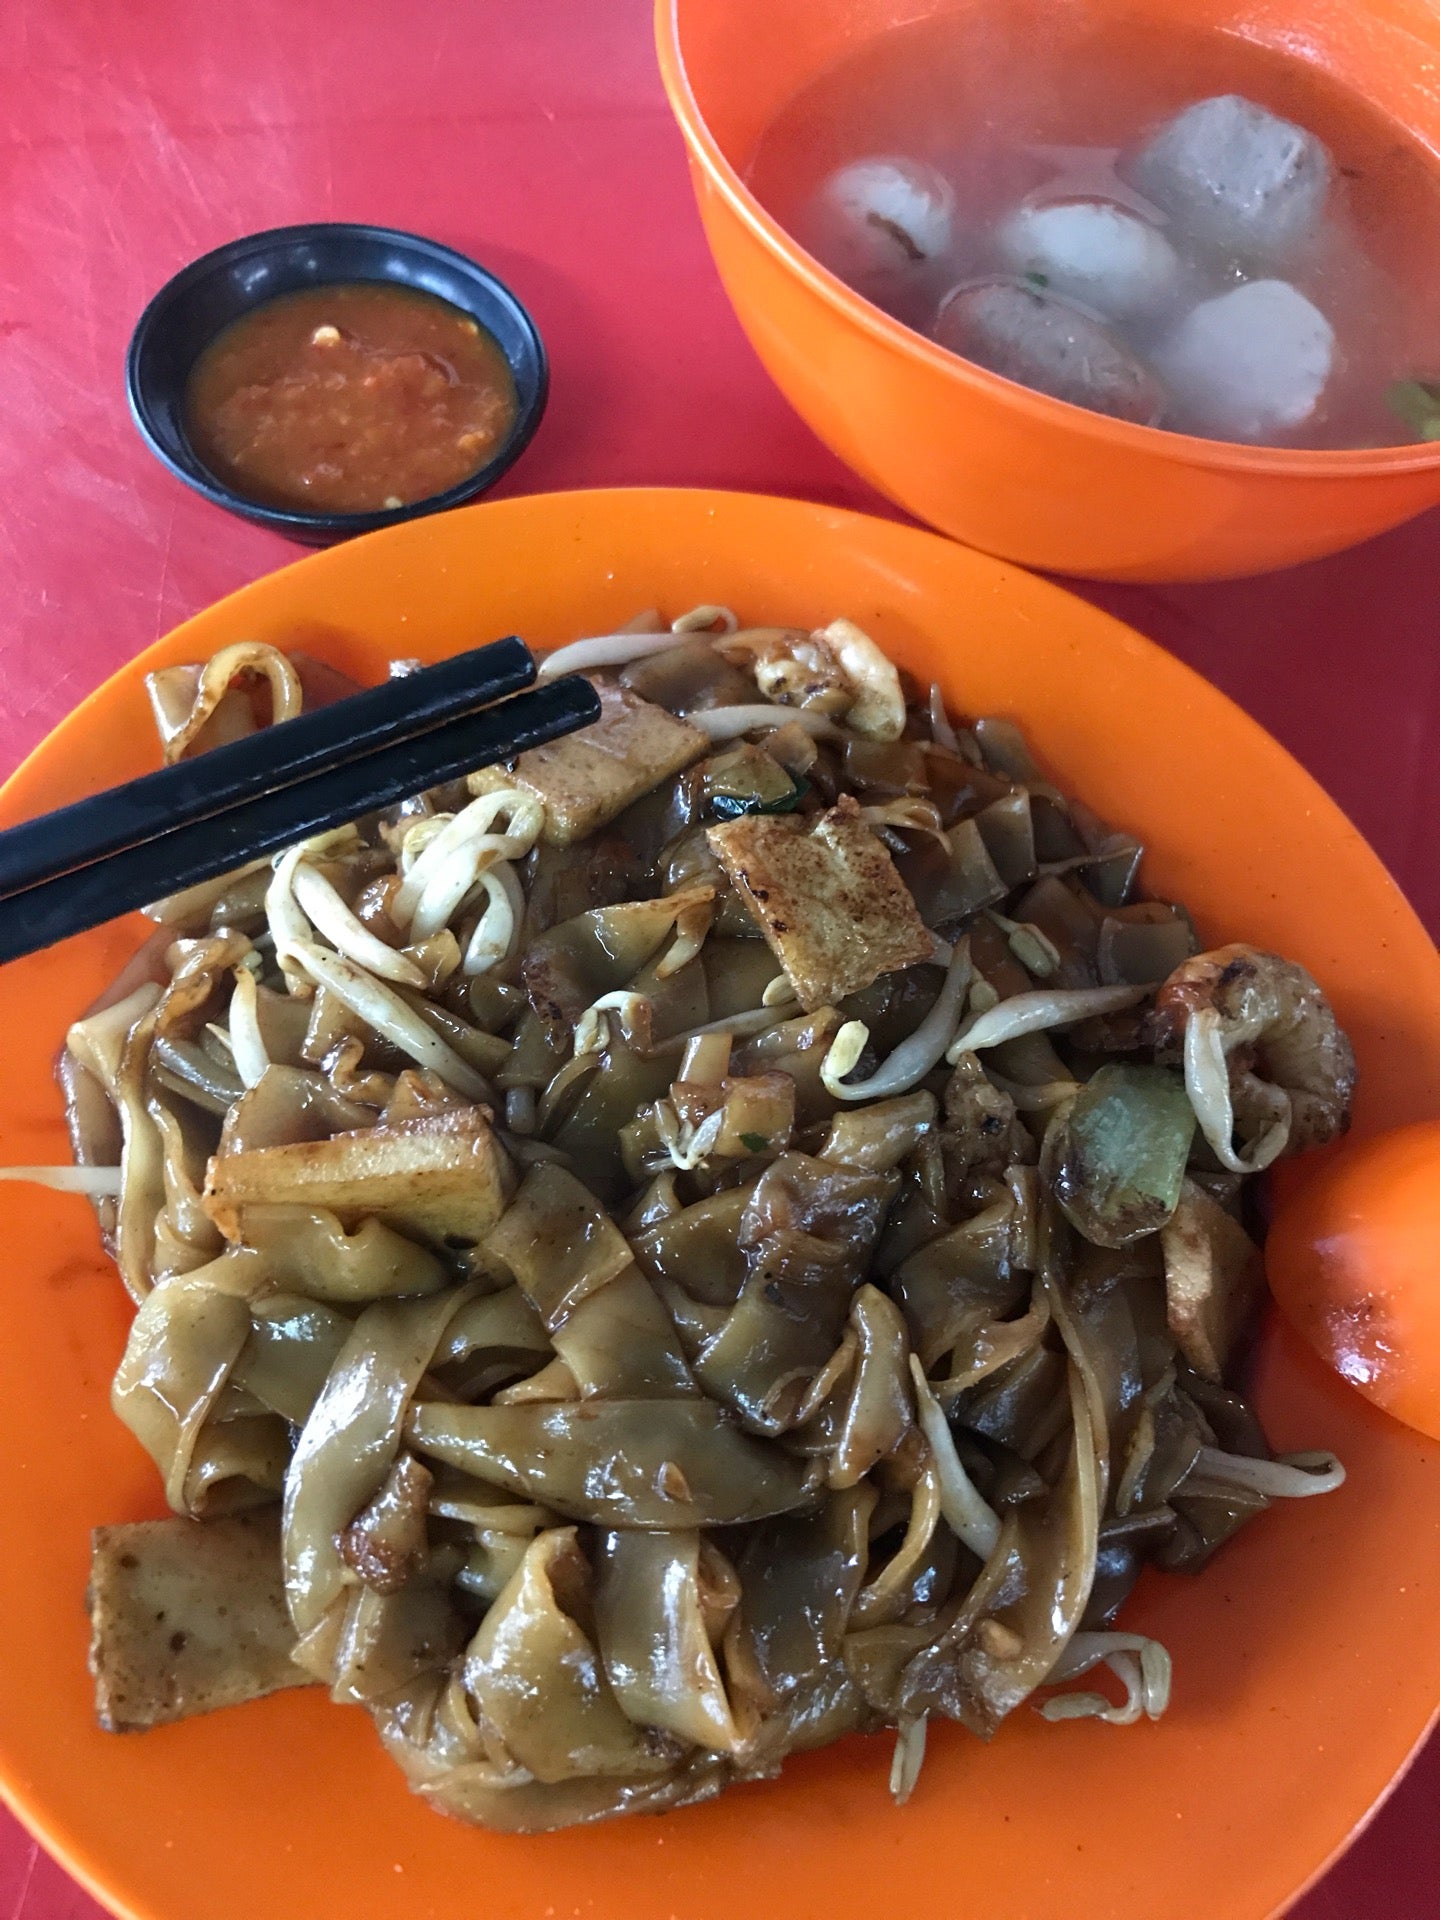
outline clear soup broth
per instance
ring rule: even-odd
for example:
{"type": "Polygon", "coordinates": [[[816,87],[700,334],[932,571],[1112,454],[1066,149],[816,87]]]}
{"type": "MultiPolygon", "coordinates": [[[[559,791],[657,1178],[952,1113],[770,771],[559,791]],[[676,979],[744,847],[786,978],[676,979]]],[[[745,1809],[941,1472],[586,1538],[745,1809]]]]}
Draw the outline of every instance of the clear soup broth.
{"type": "Polygon", "coordinates": [[[1440,163],[1411,134],[1316,66],[1231,34],[1098,16],[1083,7],[1018,0],[946,13],[884,33],[824,72],[792,101],[761,139],[748,179],[759,200],[826,266],[903,322],[1009,377],[1124,418],[1215,438],[1304,447],[1366,447],[1440,437],[1440,399],[1425,383],[1440,375],[1440,163]]]}

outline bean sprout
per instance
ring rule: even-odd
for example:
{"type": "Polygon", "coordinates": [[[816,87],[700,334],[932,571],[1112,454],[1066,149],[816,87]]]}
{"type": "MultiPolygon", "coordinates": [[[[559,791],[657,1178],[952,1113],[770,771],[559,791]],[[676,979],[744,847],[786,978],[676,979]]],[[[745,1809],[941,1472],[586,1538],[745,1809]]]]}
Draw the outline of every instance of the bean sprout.
{"type": "Polygon", "coordinates": [[[564,674],[628,665],[633,661],[676,650],[684,641],[675,631],[667,630],[659,633],[623,632],[577,640],[546,655],[538,662],[537,683],[543,684],[564,674]]]}
{"type": "Polygon", "coordinates": [[[55,1191],[76,1193],[90,1197],[118,1197],[123,1189],[123,1169],[119,1166],[45,1165],[0,1166],[0,1181],[13,1181],[39,1185],[55,1191]]]}
{"type": "Polygon", "coordinates": [[[672,622],[671,631],[676,634],[704,633],[719,630],[724,636],[734,634],[739,628],[739,619],[731,609],[722,605],[702,604],[693,608],[672,622]]]}
{"type": "Polygon", "coordinates": [[[255,1086],[271,1064],[258,1019],[258,988],[254,974],[249,968],[241,967],[235,970],[235,987],[230,1004],[228,1038],[237,1073],[245,1086],[255,1086]]]}
{"type": "Polygon", "coordinates": [[[934,1459],[940,1487],[941,1511],[952,1532],[984,1562],[992,1555],[1000,1535],[1000,1519],[976,1488],[960,1460],[947,1419],[934,1396],[919,1359],[911,1353],[909,1365],[916,1396],[918,1421],[934,1459]]]}
{"type": "Polygon", "coordinates": [[[467,977],[483,975],[505,960],[512,951],[525,908],[523,893],[512,863],[501,860],[479,877],[487,898],[487,903],[466,946],[462,966],[467,977]]]}
{"type": "Polygon", "coordinates": [[[424,939],[445,925],[481,873],[497,860],[516,860],[531,852],[544,825],[544,806],[534,795],[517,788],[502,788],[480,795],[427,839],[405,874],[391,907],[392,918],[409,929],[412,940],[424,939]],[[501,814],[508,816],[508,831],[494,834],[492,827],[501,814]]]}
{"type": "Polygon", "coordinates": [[[714,913],[713,889],[707,898],[697,899],[680,910],[675,919],[675,937],[670,947],[655,967],[656,980],[664,980],[670,978],[698,955],[710,930],[714,913]]]}
{"type": "Polygon", "coordinates": [[[927,1716],[922,1714],[918,1717],[904,1720],[898,1728],[889,1781],[890,1790],[896,1806],[903,1806],[910,1799],[922,1769],[926,1746],[927,1716]]]}
{"type": "Polygon", "coordinates": [[[327,878],[313,866],[302,860],[292,869],[291,882],[294,899],[306,916],[333,947],[370,973],[415,989],[425,989],[427,979],[411,958],[389,946],[359,920],[327,878]]]}
{"type": "Polygon", "coordinates": [[[610,1046],[610,1026],[606,1014],[613,1011],[619,1014],[625,1026],[632,1029],[644,1022],[647,1026],[651,1009],[649,1000],[644,996],[629,990],[618,990],[602,996],[582,1013],[575,1030],[574,1051],[577,1056],[605,1051],[610,1046]]]}
{"type": "Polygon", "coordinates": [[[943,830],[939,810],[934,802],[915,797],[902,797],[879,804],[861,807],[861,818],[873,828],[884,827],[928,834],[940,842],[948,855],[949,843],[943,830]]]}
{"type": "Polygon", "coordinates": [[[1061,964],[1061,956],[1056,946],[1040,928],[1031,922],[1018,922],[991,908],[985,908],[987,916],[1007,937],[1007,945],[1017,961],[1034,977],[1049,978],[1058,971],[1061,964]]]}
{"type": "Polygon", "coordinates": [[[714,742],[734,739],[750,732],[774,730],[787,725],[797,725],[813,738],[841,743],[847,738],[845,731],[824,714],[801,708],[758,703],[696,710],[687,715],[687,723],[700,729],[714,742]]]}
{"type": "Polygon", "coordinates": [[[1148,1636],[1119,1632],[1099,1631],[1075,1633],[1048,1678],[1053,1685],[1081,1676],[1103,1661],[1126,1688],[1126,1700],[1119,1706],[1097,1692],[1082,1691],[1053,1696],[1037,1706],[1038,1713],[1051,1722],[1094,1717],[1114,1726],[1134,1725],[1142,1715],[1157,1721],[1168,1708],[1171,1690],[1172,1662],[1166,1647],[1148,1636]]]}
{"type": "Polygon", "coordinates": [[[400,996],[342,955],[330,952],[306,938],[291,945],[291,955],[317,983],[325,987],[353,1012],[422,1066],[428,1067],[449,1085],[472,1100],[483,1100],[489,1093],[485,1082],[400,996]]]}
{"type": "Polygon", "coordinates": [[[1213,1008],[1192,1009],[1184,1033],[1184,1065],[1187,1093],[1205,1138],[1226,1170],[1246,1174],[1262,1171],[1278,1158],[1290,1140],[1293,1107],[1287,1093],[1279,1086],[1273,1089],[1280,1112],[1243,1155],[1234,1152],[1234,1115],[1229,1065],[1224,1046],[1222,1020],[1213,1008]]]}
{"type": "Polygon", "coordinates": [[[1129,986],[1030,992],[1011,996],[980,1015],[957,1035],[945,1056],[953,1065],[963,1053],[989,1048],[1026,1035],[1068,1025],[1085,1018],[1130,1007],[1149,996],[1152,988],[1129,986]]]}
{"type": "Polygon", "coordinates": [[[725,1115],[723,1106],[718,1108],[697,1125],[692,1125],[681,1120],[673,1103],[663,1098],[655,1104],[656,1123],[660,1138],[672,1165],[679,1171],[694,1171],[714,1147],[723,1129],[725,1115]]]}
{"type": "Polygon", "coordinates": [[[968,1005],[972,1015],[978,1015],[989,1011],[1000,1003],[1000,995],[993,985],[981,974],[977,974],[970,991],[968,1005]]]}
{"type": "Polygon", "coordinates": [[[275,864],[274,875],[265,895],[265,909],[276,956],[291,991],[307,997],[313,990],[301,971],[294,966],[293,956],[299,947],[311,940],[312,927],[296,901],[293,889],[294,873],[305,857],[306,847],[302,844],[283,853],[275,864]]]}
{"type": "Polygon", "coordinates": [[[930,1012],[909,1036],[901,1042],[867,1080],[846,1084],[845,1077],[859,1061],[870,1034],[863,1022],[847,1022],[838,1031],[821,1068],[822,1083],[834,1098],[849,1101],[884,1098],[910,1090],[940,1062],[957,1030],[972,971],[968,942],[962,939],[953,950],[945,981],[930,1012]]]}
{"type": "Polygon", "coordinates": [[[1229,1453],[1201,1445],[1191,1472],[1195,1479],[1257,1493],[1267,1498],[1306,1498],[1334,1491],[1344,1484],[1347,1474],[1342,1463],[1328,1449],[1283,1455],[1272,1461],[1229,1453]]]}

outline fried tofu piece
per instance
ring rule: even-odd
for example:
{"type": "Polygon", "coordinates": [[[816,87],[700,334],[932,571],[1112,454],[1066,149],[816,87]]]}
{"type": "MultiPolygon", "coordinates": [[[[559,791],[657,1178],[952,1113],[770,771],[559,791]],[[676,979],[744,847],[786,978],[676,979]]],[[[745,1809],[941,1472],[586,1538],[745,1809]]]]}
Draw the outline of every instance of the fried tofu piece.
{"type": "Polygon", "coordinates": [[[256,1204],[290,1204],[331,1211],[347,1225],[371,1216],[431,1243],[451,1248],[476,1246],[499,1219],[513,1186],[513,1172],[482,1107],[464,1107],[440,1114],[321,1139],[219,1154],[209,1162],[203,1206],[228,1240],[241,1238],[241,1209],[256,1204]]]}
{"type": "Polygon", "coordinates": [[[1211,1381],[1220,1382],[1236,1344],[1258,1307],[1264,1286],[1260,1252],[1238,1223],[1200,1187],[1187,1180],[1172,1218],[1161,1231],[1168,1326],[1181,1352],[1198,1373],[1211,1381]]]}
{"type": "Polygon", "coordinates": [[[854,798],[842,794],[834,807],[820,817],[810,832],[798,832],[782,818],[750,814],[708,829],[707,840],[759,926],[807,1012],[831,1004],[870,985],[880,975],[930,959],[934,942],[884,845],[863,820],[854,798]]]}
{"type": "Polygon", "coordinates": [[[563,847],[583,839],[618,816],[634,800],[709,750],[711,743],[703,732],[620,685],[596,684],[601,703],[601,719],[569,736],[520,754],[511,768],[490,767],[469,775],[468,786],[475,795],[514,785],[534,793],[545,808],[544,842],[563,847]]]}
{"type": "Polygon", "coordinates": [[[314,1682],[291,1658],[297,1638],[284,1601],[278,1505],[200,1522],[178,1518],[95,1529],[88,1603],[92,1628],[90,1663],[95,1680],[97,1717],[105,1731],[140,1730],[314,1682]]]}

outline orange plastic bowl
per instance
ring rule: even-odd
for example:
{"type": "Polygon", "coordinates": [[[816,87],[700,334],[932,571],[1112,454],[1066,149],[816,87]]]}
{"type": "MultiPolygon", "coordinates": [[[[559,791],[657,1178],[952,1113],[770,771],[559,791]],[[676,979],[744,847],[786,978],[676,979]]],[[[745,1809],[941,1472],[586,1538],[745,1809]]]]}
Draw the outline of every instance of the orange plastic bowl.
{"type": "MultiPolygon", "coordinates": [[[[1250,574],[1338,551],[1440,502],[1440,445],[1332,452],[1239,447],[1116,422],[1033,392],[950,355],[879,311],[817,264],[755,200],[742,179],[764,130],[797,92],[838,57],[891,26],[955,9],[956,0],[656,0],[657,41],[664,84],[685,140],[705,231],[725,289],[763,364],[802,417],[845,462],[915,516],[978,548],[1036,567],[1101,578],[1144,580],[1208,579],[1250,574]]],[[[1440,53],[1440,12],[1423,0],[1124,0],[1125,10],[1151,22],[1206,26],[1277,46],[1326,68],[1435,150],[1440,150],[1440,97],[1428,78],[1440,53]]],[[[1092,0],[1099,10],[1118,10],[1121,0],[1092,0]]],[[[1004,0],[959,0],[962,5],[1000,5],[1004,0]]]]}
{"type": "MultiPolygon", "coordinates": [[[[1147,1579],[1125,1612],[1126,1624],[1161,1636],[1175,1655],[1175,1700],[1157,1726],[1048,1725],[1021,1709],[988,1747],[953,1725],[935,1726],[916,1796],[901,1810],[888,1800],[889,1739],[858,1739],[788,1762],[782,1778],[682,1812],[527,1839],[489,1835],[441,1818],[409,1793],[363,1714],[305,1690],[141,1735],[105,1736],[94,1725],[83,1598],[91,1527],[162,1511],[156,1469],[110,1412],[107,1393],[132,1312],[80,1199],[0,1182],[0,1790],[55,1852],[119,1913],[137,1920],[457,1920],[477,1909],[499,1920],[872,1920],[904,1911],[990,1920],[1268,1920],[1320,1870],[1389,1787],[1440,1703],[1438,1445],[1405,1430],[1350,1390],[1277,1321],[1261,1354],[1258,1401],[1277,1446],[1333,1445],[1350,1472],[1339,1494],[1277,1506],[1196,1578],[1147,1579]]],[[[395,655],[432,659],[509,631],[542,646],[612,627],[641,608],[731,600],[749,617],[810,626],[844,612],[961,706],[1015,714],[1060,782],[1147,837],[1149,884],[1188,901],[1206,938],[1248,937],[1293,955],[1316,971],[1354,1038],[1363,1074],[1356,1132],[1440,1114],[1440,958],[1373,854],[1305,772],[1218,692],[1130,630],[1051,585],[920,530],[803,503],[718,493],[636,490],[515,499],[422,520],[333,549],[259,582],[181,627],[115,676],[55,731],[0,794],[4,825],[157,764],[143,674],[244,638],[303,648],[368,681],[395,655]]],[[[69,1021],[113,977],[147,929],[134,917],[0,969],[0,1163],[60,1161],[68,1151],[51,1067],[69,1021]]]]}

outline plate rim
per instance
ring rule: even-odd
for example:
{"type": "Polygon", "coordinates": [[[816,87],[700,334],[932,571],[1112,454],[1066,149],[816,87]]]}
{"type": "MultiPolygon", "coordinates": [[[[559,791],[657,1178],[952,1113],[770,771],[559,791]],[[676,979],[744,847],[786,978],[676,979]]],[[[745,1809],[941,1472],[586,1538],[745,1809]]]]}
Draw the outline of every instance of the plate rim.
{"type": "MultiPolygon", "coordinates": [[[[702,487],[636,486],[564,490],[483,502],[453,510],[458,522],[479,514],[494,518],[555,509],[558,503],[612,502],[636,506],[681,496],[700,509],[731,506],[768,512],[779,509],[828,522],[833,532],[852,522],[883,527],[888,537],[959,553],[991,578],[1019,577],[1026,591],[1084,607],[1087,621],[1101,624],[1182,686],[1202,689],[1206,699],[1220,702],[1264,752],[1278,757],[1298,776],[1323,816],[1323,832],[1338,832],[1359,849],[1389,890],[1391,907],[1429,943],[1429,937],[1393,876],[1345,812],[1302,763],[1240,705],[1191,666],[1114,615],[1051,580],[1016,565],[969,549],[939,534],[888,517],[789,496],[702,487]]],[[[301,556],[201,608],[108,674],[29,751],[0,786],[0,825],[9,824],[31,784],[47,776],[48,765],[124,686],[133,688],[152,664],[173,656],[196,625],[301,568],[344,568],[344,556],[356,546],[407,540],[417,522],[375,532],[340,546],[301,556]]],[[[85,1843],[63,1834],[60,1821],[28,1792],[8,1747],[0,1747],[0,1795],[22,1824],[99,1903],[128,1920],[177,1920],[171,1911],[148,1900],[133,1901],[106,1885],[103,1865],[90,1866],[85,1843]]],[[[1382,1789],[1306,1879],[1269,1911],[1264,1920],[1275,1920],[1318,1883],[1391,1797],[1440,1717],[1440,1700],[1437,1696],[1423,1725],[1382,1789]]],[[[1440,955],[1436,956],[1434,983],[1440,1004],[1440,955]]]]}

